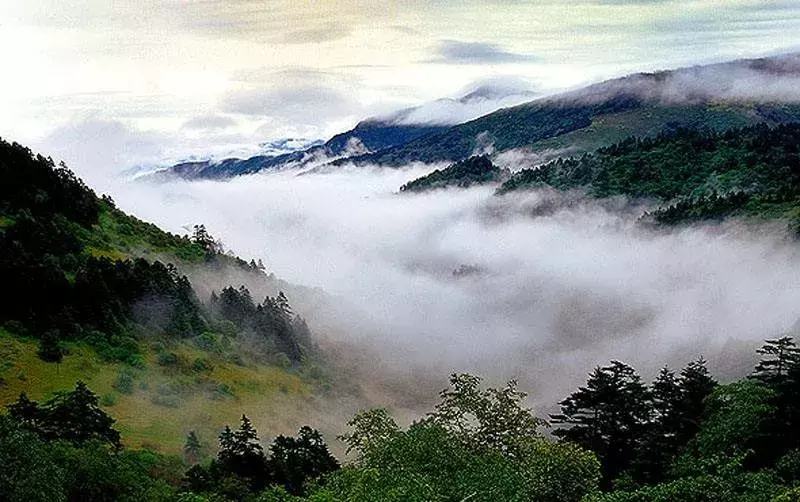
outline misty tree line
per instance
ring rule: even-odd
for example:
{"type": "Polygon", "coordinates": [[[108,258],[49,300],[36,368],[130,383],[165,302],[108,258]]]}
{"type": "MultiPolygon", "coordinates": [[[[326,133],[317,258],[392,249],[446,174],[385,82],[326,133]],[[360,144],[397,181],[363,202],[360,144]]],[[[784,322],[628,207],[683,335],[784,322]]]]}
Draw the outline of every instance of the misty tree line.
{"type": "MultiPolygon", "coordinates": [[[[108,244],[119,242],[135,247],[142,242],[182,259],[200,259],[210,263],[221,259],[222,245],[201,225],[195,226],[193,236],[180,237],[165,233],[119,211],[108,196],[101,199],[64,165],[56,166],[51,159],[33,155],[27,148],[0,140],[0,241],[0,275],[3,279],[4,301],[0,303],[0,324],[11,333],[39,338],[41,344],[40,355],[44,360],[58,362],[63,356],[62,341],[86,341],[105,357],[136,364],[138,355],[138,339],[158,333],[171,339],[189,339],[217,329],[220,320],[234,321],[238,331],[256,332],[258,340],[297,363],[311,346],[309,331],[303,320],[293,315],[284,294],[237,312],[227,307],[233,293],[250,299],[246,290],[224,290],[220,304],[200,302],[187,278],[179,273],[175,265],[129,257],[108,244]]],[[[263,271],[263,265],[236,260],[236,264],[251,270],[263,271]]]]}
{"type": "Polygon", "coordinates": [[[544,185],[563,190],[583,189],[596,198],[620,195],[658,199],[666,205],[645,215],[659,223],[670,224],[708,219],[720,219],[732,215],[750,215],[794,218],[800,195],[800,124],[792,123],[771,127],[764,124],[721,132],[683,128],[665,132],[653,138],[629,138],[614,145],[577,157],[556,160],[534,169],[524,169],[516,173],[497,190],[501,194],[544,185]]]}
{"type": "Polygon", "coordinates": [[[526,397],[514,380],[499,388],[483,388],[480,377],[455,373],[430,413],[403,429],[385,408],[360,411],[348,423],[349,431],[340,436],[352,458],[342,466],[332,454],[318,430],[303,426],[296,437],[277,436],[266,451],[252,423],[245,415],[236,431],[227,426],[219,433],[216,452],[193,431],[187,435],[183,459],[146,450],[132,451],[122,448],[112,420],[97,405],[97,398],[83,384],[40,405],[22,395],[0,419],[0,496],[10,500],[255,501],[396,501],[531,500],[551,502],[693,502],[697,501],[790,502],[800,497],[800,352],[790,336],[768,341],[757,351],[761,358],[752,373],[739,381],[721,385],[709,372],[703,359],[694,360],[677,373],[665,367],[650,385],[645,384],[633,368],[617,360],[591,371],[585,384],[561,401],[561,412],[544,421],[524,405],[526,397]]]}

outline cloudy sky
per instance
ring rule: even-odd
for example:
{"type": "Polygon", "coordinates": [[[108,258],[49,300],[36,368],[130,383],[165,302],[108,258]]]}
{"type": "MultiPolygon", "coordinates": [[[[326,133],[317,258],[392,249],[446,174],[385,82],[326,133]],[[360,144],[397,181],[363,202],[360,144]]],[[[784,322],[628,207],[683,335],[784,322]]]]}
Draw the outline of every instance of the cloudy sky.
{"type": "MultiPolygon", "coordinates": [[[[797,50],[800,30],[800,2],[785,0],[569,0],[505,1],[265,0],[150,0],[124,1],[90,0],[6,0],[0,3],[0,58],[4,75],[0,82],[0,136],[26,143],[66,160],[80,173],[97,162],[118,170],[139,163],[240,150],[283,137],[326,138],[355,124],[359,119],[442,98],[461,96],[487,80],[528,99],[532,93],[546,93],[632,72],[797,50]]],[[[448,108],[448,117],[463,117],[448,108]]]]}

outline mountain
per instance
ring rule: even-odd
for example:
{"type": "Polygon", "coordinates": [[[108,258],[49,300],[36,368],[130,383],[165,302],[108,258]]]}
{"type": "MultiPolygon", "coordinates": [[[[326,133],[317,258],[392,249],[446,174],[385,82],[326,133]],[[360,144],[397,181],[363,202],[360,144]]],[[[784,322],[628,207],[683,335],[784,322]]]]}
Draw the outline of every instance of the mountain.
{"type": "Polygon", "coordinates": [[[334,136],[324,143],[318,142],[303,144],[295,141],[289,143],[283,142],[276,146],[286,149],[282,154],[278,148],[262,149],[263,153],[243,159],[235,158],[217,159],[182,162],[158,173],[158,177],[165,177],[222,179],[267,170],[297,168],[370,154],[406,144],[417,139],[442,133],[455,124],[478,117],[504,106],[515,105],[529,100],[535,96],[528,83],[517,79],[489,79],[468,90],[460,98],[444,98],[377,117],[368,118],[360,122],[352,129],[334,136]]]}
{"type": "Polygon", "coordinates": [[[574,91],[507,108],[396,147],[339,161],[397,166],[415,161],[424,162],[457,161],[488,149],[497,153],[517,149],[533,154],[553,151],[563,155],[589,151],[618,142],[632,135],[645,137],[680,128],[723,130],[762,123],[773,125],[800,120],[800,53],[769,58],[744,60],[651,73],[642,73],[607,81],[574,91]]]}
{"type": "Polygon", "coordinates": [[[765,58],[743,60],[650,73],[641,73],[606,81],[566,93],[530,101],[534,94],[519,84],[507,86],[495,83],[480,86],[457,99],[443,99],[360,122],[351,130],[336,135],[323,144],[311,144],[305,148],[280,154],[261,154],[244,159],[235,158],[183,162],[157,173],[158,177],[221,179],[273,169],[301,168],[312,165],[373,164],[396,167],[412,162],[454,162],[482,153],[498,154],[515,149],[538,160],[583,153],[616,143],[630,136],[651,137],[663,132],[683,128],[719,131],[763,123],[772,125],[800,121],[800,53],[765,58]]]}
{"type": "Polygon", "coordinates": [[[443,169],[438,169],[427,175],[408,182],[400,188],[400,192],[418,192],[449,187],[465,188],[469,186],[502,182],[510,176],[510,171],[495,166],[491,161],[488,155],[482,155],[469,158],[455,163],[443,169]]]}

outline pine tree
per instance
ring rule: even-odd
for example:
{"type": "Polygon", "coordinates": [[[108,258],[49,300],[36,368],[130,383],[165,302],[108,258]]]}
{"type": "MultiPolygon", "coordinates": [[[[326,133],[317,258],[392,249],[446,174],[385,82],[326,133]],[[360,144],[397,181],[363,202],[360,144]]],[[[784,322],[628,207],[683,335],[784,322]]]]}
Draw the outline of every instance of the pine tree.
{"type": "Polygon", "coordinates": [[[751,377],[776,390],[782,385],[786,383],[788,373],[792,366],[798,362],[799,352],[791,336],[785,336],[778,339],[772,340],[766,340],[763,346],[757,350],[757,353],[764,356],[756,366],[754,372],[751,377]]]}
{"type": "Polygon", "coordinates": [[[283,292],[284,291],[279,291],[278,295],[275,299],[275,303],[278,309],[287,317],[291,317],[292,313],[292,310],[289,304],[288,300],[283,292]]]}
{"type": "Polygon", "coordinates": [[[597,368],[591,373],[586,385],[561,402],[561,414],[551,416],[553,423],[566,425],[567,427],[554,430],[554,435],[568,441],[574,442],[595,452],[601,461],[603,477],[602,485],[609,489],[613,480],[629,467],[635,456],[636,445],[645,436],[652,414],[649,391],[633,368],[617,361],[612,361],[611,365],[597,368]]]}
{"type": "Polygon", "coordinates": [[[717,381],[712,377],[707,367],[707,362],[701,357],[686,366],[681,372],[679,380],[681,391],[681,397],[675,409],[676,417],[679,421],[677,433],[677,442],[682,445],[686,444],[697,432],[700,428],[700,423],[704,408],[704,401],[718,385],[717,381]]]}
{"type": "Polygon", "coordinates": [[[67,440],[79,445],[94,439],[107,442],[116,447],[120,447],[120,433],[113,428],[114,420],[98,407],[98,398],[82,381],[78,381],[74,390],[67,393],[57,393],[55,397],[47,402],[43,408],[43,426],[46,437],[67,440]]]}
{"type": "Polygon", "coordinates": [[[42,417],[42,411],[37,402],[31,401],[23,391],[20,395],[17,401],[11,404],[7,405],[8,415],[19,423],[35,430],[40,424],[42,417]]]}
{"type": "Polygon", "coordinates": [[[259,442],[260,440],[256,430],[249,419],[246,415],[242,415],[240,429],[234,433],[234,448],[235,454],[240,456],[259,455],[263,455],[263,449],[259,442]]]}
{"type": "Polygon", "coordinates": [[[256,430],[246,415],[242,415],[240,428],[233,433],[228,425],[220,435],[220,450],[218,454],[219,465],[227,472],[248,480],[253,491],[259,491],[265,487],[269,480],[269,474],[267,470],[267,461],[256,430]]]}
{"type": "Polygon", "coordinates": [[[289,493],[300,496],[304,494],[304,486],[307,479],[312,479],[339,469],[340,465],[336,459],[330,452],[318,430],[305,426],[300,429],[297,437],[278,436],[270,447],[271,454],[269,464],[274,477],[273,481],[283,485],[289,493]]]}
{"type": "Polygon", "coordinates": [[[218,457],[222,462],[226,462],[235,456],[235,441],[234,434],[227,424],[219,436],[219,450],[218,457]]]}
{"type": "Polygon", "coordinates": [[[653,410],[652,421],[648,426],[642,442],[637,446],[636,457],[631,474],[636,480],[649,483],[660,482],[663,478],[667,465],[679,448],[677,436],[680,420],[676,413],[682,395],[679,381],[674,372],[665,366],[651,386],[651,399],[653,410]]]}

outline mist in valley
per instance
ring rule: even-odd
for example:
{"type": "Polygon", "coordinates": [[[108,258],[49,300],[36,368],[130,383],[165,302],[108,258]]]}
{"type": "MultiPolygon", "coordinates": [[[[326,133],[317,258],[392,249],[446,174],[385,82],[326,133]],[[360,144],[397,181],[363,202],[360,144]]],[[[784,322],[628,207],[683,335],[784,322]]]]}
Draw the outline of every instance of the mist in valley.
{"type": "MultiPolygon", "coordinates": [[[[302,174],[292,171],[245,176],[226,181],[127,182],[112,194],[122,208],[176,233],[186,233],[193,224],[202,223],[232,251],[246,259],[262,259],[269,273],[303,288],[287,286],[292,304],[309,322],[322,347],[341,358],[340,365],[362,383],[368,398],[408,410],[426,410],[451,371],[480,373],[493,385],[514,377],[531,396],[531,403],[543,414],[584,381],[588,371],[615,358],[633,365],[649,380],[665,363],[677,369],[703,355],[714,373],[722,379],[739,377],[751,369],[760,340],[788,332],[800,315],[800,254],[781,229],[734,222],[667,231],[648,229],[636,221],[648,204],[623,200],[590,201],[579,195],[540,191],[495,197],[493,186],[400,195],[397,187],[440,166],[415,165],[400,169],[346,167],[337,171],[302,174]]],[[[201,292],[244,280],[236,276],[192,277],[201,292]]]]}

